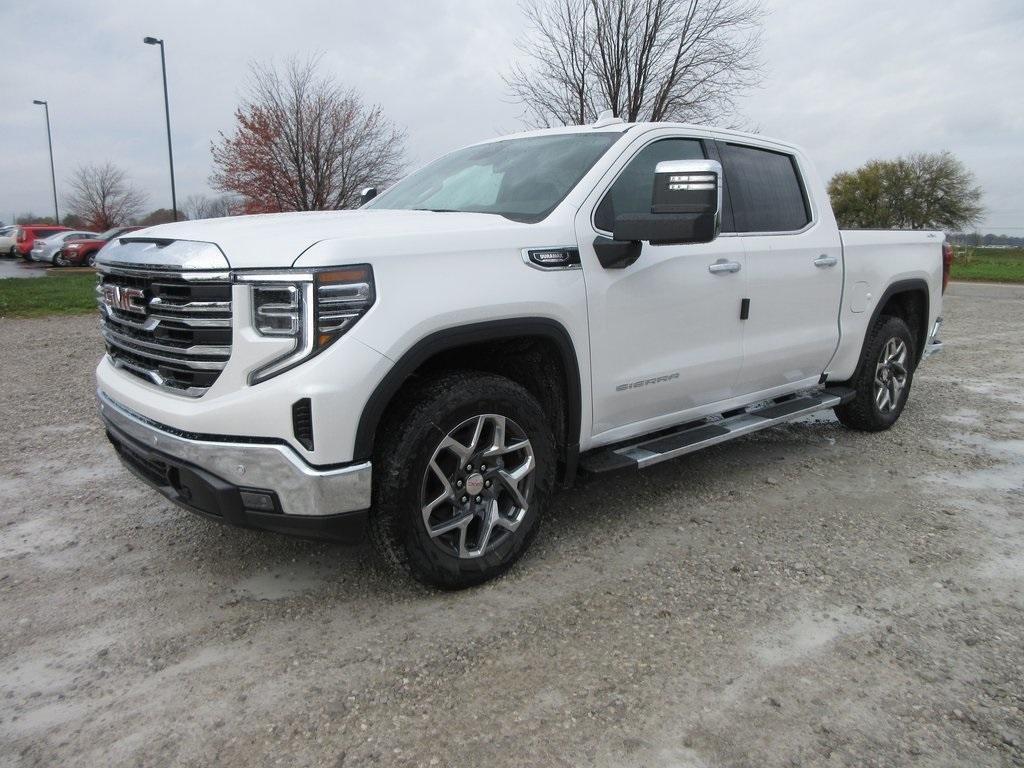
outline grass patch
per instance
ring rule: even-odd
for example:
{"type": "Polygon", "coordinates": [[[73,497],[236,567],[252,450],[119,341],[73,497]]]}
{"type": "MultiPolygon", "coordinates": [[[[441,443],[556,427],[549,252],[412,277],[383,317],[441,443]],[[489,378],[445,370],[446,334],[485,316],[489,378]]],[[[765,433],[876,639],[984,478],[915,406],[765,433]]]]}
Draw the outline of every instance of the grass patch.
{"type": "Polygon", "coordinates": [[[96,274],[72,274],[34,278],[10,278],[0,280],[0,317],[39,317],[49,315],[62,315],[79,314],[97,311],[95,294],[96,274]]]}
{"type": "Polygon", "coordinates": [[[951,273],[952,280],[1011,282],[1024,282],[1024,248],[1013,249],[957,247],[951,273]]]}

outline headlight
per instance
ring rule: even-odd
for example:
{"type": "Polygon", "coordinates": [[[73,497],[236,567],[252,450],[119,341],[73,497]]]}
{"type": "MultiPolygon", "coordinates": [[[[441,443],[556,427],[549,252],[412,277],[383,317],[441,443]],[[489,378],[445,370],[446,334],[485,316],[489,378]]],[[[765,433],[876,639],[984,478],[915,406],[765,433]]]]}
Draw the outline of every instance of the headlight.
{"type": "Polygon", "coordinates": [[[333,269],[285,271],[269,274],[242,274],[237,279],[251,283],[252,326],[261,336],[294,339],[291,349],[250,374],[250,384],[257,384],[294,367],[324,350],[351,328],[374,303],[375,293],[372,269],[368,264],[333,269]]]}

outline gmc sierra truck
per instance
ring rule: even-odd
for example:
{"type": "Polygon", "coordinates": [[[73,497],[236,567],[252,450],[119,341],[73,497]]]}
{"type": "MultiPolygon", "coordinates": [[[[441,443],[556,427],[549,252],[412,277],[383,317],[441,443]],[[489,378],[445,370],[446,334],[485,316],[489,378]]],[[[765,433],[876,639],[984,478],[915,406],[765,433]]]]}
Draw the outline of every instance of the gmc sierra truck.
{"type": "Polygon", "coordinates": [[[555,490],[569,487],[577,473],[645,467],[827,408],[853,430],[889,429],[902,414],[918,363],[942,346],[937,337],[950,251],[941,232],[839,231],[824,186],[800,148],[760,136],[677,124],[628,124],[604,118],[593,125],[539,131],[488,141],[447,154],[376,196],[371,188],[359,210],[265,215],[168,224],[120,236],[100,251],[98,294],[106,352],[97,369],[99,410],[111,442],[125,465],[175,503],[217,522],[343,541],[361,538],[366,529],[384,557],[422,581],[445,589],[472,586],[503,572],[529,547],[555,490]]]}

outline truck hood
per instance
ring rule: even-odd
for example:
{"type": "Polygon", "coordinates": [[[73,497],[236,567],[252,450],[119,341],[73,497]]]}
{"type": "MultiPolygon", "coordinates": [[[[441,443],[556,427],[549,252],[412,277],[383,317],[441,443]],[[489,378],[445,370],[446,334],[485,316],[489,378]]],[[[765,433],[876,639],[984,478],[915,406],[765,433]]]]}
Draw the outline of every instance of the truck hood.
{"type": "Polygon", "coordinates": [[[422,250],[424,239],[449,242],[453,248],[472,247],[473,243],[494,242],[500,234],[523,240],[522,235],[531,231],[531,225],[515,222],[498,215],[477,213],[388,210],[349,210],[339,211],[268,214],[180,222],[156,226],[132,233],[126,239],[164,239],[216,243],[234,269],[291,267],[305,251],[315,244],[327,240],[343,240],[354,246],[361,240],[373,241],[375,252],[390,250],[381,246],[391,240],[394,252],[407,250],[413,242],[422,250]]]}

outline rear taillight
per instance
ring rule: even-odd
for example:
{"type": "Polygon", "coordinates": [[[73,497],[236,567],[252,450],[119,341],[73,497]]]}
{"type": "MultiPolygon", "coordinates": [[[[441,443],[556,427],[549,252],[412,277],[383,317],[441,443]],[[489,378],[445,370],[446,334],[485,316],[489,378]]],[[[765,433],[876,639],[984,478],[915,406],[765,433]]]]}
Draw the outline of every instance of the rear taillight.
{"type": "Polygon", "coordinates": [[[942,287],[942,292],[944,293],[950,280],[951,271],[954,255],[954,251],[952,245],[948,242],[944,242],[942,246],[942,264],[943,268],[942,287]]]}

